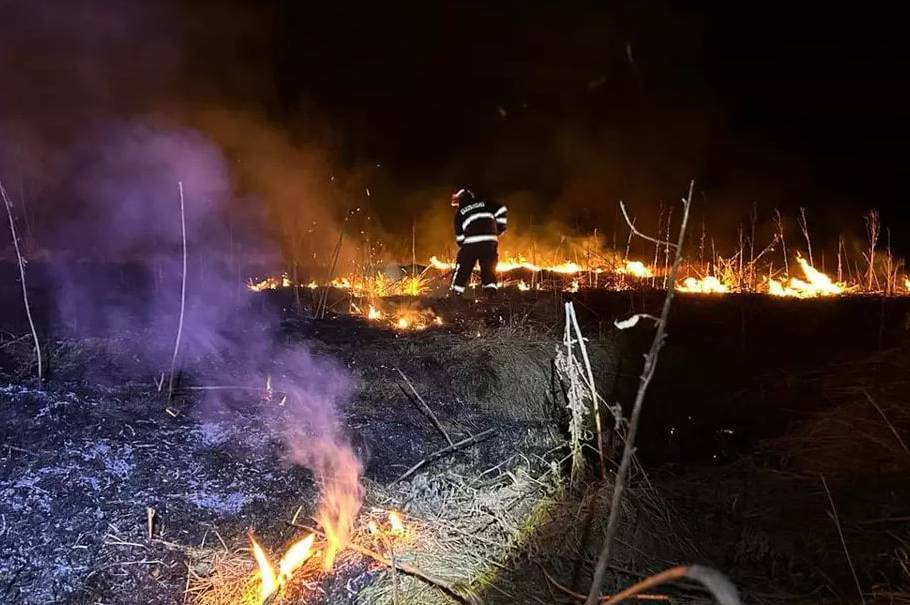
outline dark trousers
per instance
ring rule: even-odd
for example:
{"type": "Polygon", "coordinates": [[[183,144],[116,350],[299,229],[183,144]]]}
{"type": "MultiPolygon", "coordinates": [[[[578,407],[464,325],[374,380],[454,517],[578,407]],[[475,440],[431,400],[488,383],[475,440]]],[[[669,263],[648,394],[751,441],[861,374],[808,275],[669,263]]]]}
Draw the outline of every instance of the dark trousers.
{"type": "Polygon", "coordinates": [[[456,259],[456,265],[452,288],[458,294],[463,293],[469,282],[471,274],[476,263],[480,263],[481,281],[483,287],[493,289],[498,288],[496,272],[496,268],[498,261],[498,255],[497,242],[493,241],[465,244],[460,248],[456,259]]]}

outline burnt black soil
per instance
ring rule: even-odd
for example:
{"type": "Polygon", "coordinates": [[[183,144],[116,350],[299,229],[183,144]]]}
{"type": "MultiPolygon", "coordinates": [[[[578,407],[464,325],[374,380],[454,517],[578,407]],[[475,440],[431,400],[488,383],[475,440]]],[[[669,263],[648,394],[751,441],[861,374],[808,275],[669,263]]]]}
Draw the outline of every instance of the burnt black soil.
{"type": "MultiPolygon", "coordinates": [[[[445,327],[406,335],[338,315],[319,321],[291,312],[294,297],[283,291],[252,297],[237,310],[236,329],[215,354],[186,354],[175,400],[168,405],[156,388],[171,336],[134,330],[111,333],[110,326],[93,326],[89,336],[54,327],[54,312],[37,297],[50,379],[40,390],[29,377],[34,369],[15,295],[4,291],[0,348],[0,598],[19,603],[183,603],[186,548],[224,539],[232,548],[243,543],[249,526],[273,544],[291,536],[283,520],[300,505],[310,513],[316,494],[309,471],[289,463],[274,421],[283,378],[289,372],[279,352],[304,346],[318,359],[329,359],[353,377],[354,389],[339,410],[344,429],[364,463],[366,481],[385,485],[446,442],[419,407],[397,370],[405,373],[454,439],[496,428],[492,438],[423,470],[431,475],[441,466],[474,476],[517,452],[550,460],[564,437],[565,418],[551,363],[561,335],[561,297],[507,295],[493,305],[458,307],[451,301],[423,301],[447,319],[445,327]],[[244,337],[266,333],[273,347],[257,369],[274,377],[276,394],[246,383],[248,391],[189,390],[249,379],[232,370],[261,351],[244,350],[244,337]],[[147,506],[157,510],[153,541],[147,538],[147,506]]],[[[677,300],[659,370],[648,398],[639,452],[656,492],[632,492],[631,502],[660,509],[675,520],[664,527],[637,520],[624,531],[624,564],[611,580],[619,585],[659,566],[692,559],[715,564],[742,586],[749,602],[845,602],[856,596],[816,467],[790,462],[794,446],[773,439],[810,433],[815,417],[847,403],[839,394],[865,383],[858,379],[835,388],[817,378],[869,360],[906,358],[903,347],[907,300],[855,298],[821,301],[791,301],[733,295],[721,298],[685,296],[677,300]]],[[[907,594],[900,553],[910,538],[899,520],[910,515],[906,466],[824,470],[866,590],[907,594]]],[[[659,309],[661,292],[583,292],[573,296],[593,351],[601,392],[628,407],[652,331],[645,327],[620,333],[611,326],[613,318],[659,309]]],[[[560,551],[561,528],[543,523],[537,540],[553,535],[551,557],[577,560],[570,570],[545,559],[563,582],[584,589],[585,554],[560,551]]],[[[516,553],[511,575],[550,596],[530,553],[516,553]]],[[[904,365],[891,363],[898,370],[879,374],[871,387],[890,385],[882,407],[905,396],[904,365]]],[[[348,602],[349,596],[328,588],[327,602],[348,602]]],[[[588,508],[589,516],[603,516],[603,505],[588,508]]],[[[910,426],[895,424],[906,441],[910,426]]],[[[566,504],[580,511],[576,493],[566,504]]]]}

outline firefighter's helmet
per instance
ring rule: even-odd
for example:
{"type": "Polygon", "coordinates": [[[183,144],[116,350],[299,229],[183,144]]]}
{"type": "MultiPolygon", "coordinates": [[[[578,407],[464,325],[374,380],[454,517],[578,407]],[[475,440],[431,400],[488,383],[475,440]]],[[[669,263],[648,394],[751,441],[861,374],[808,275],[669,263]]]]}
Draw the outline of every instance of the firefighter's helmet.
{"type": "Polygon", "coordinates": [[[455,207],[459,206],[463,200],[474,200],[474,194],[469,189],[461,188],[451,195],[451,205],[455,207]]]}

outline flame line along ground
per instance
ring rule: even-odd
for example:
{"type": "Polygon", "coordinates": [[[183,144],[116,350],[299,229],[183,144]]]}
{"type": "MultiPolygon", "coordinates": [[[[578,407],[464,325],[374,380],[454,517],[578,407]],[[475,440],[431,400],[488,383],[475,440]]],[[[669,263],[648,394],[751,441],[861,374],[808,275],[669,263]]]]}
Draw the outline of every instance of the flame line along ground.
{"type": "MultiPolygon", "coordinates": [[[[352,542],[348,542],[346,547],[360,554],[373,559],[377,562],[390,568],[418,578],[444,591],[461,602],[471,605],[482,605],[482,601],[465,586],[447,581],[432,575],[414,566],[398,561],[393,562],[381,554],[352,542]]],[[[312,532],[324,538],[325,534],[321,531],[310,526],[296,523],[288,522],[289,526],[312,532]]]]}

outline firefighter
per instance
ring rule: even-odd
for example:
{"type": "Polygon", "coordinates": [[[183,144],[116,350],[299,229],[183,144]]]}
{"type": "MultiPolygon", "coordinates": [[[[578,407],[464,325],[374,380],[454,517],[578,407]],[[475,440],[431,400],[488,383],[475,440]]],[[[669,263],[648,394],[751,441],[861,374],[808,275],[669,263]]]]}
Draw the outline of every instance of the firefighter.
{"type": "Polygon", "coordinates": [[[479,200],[470,190],[462,188],[451,196],[451,205],[457,208],[454,217],[454,228],[456,240],[459,247],[451,289],[454,296],[461,296],[465,291],[476,262],[480,265],[482,289],[488,297],[492,297],[498,288],[496,269],[498,258],[498,238],[507,228],[507,207],[498,203],[479,200]]]}

